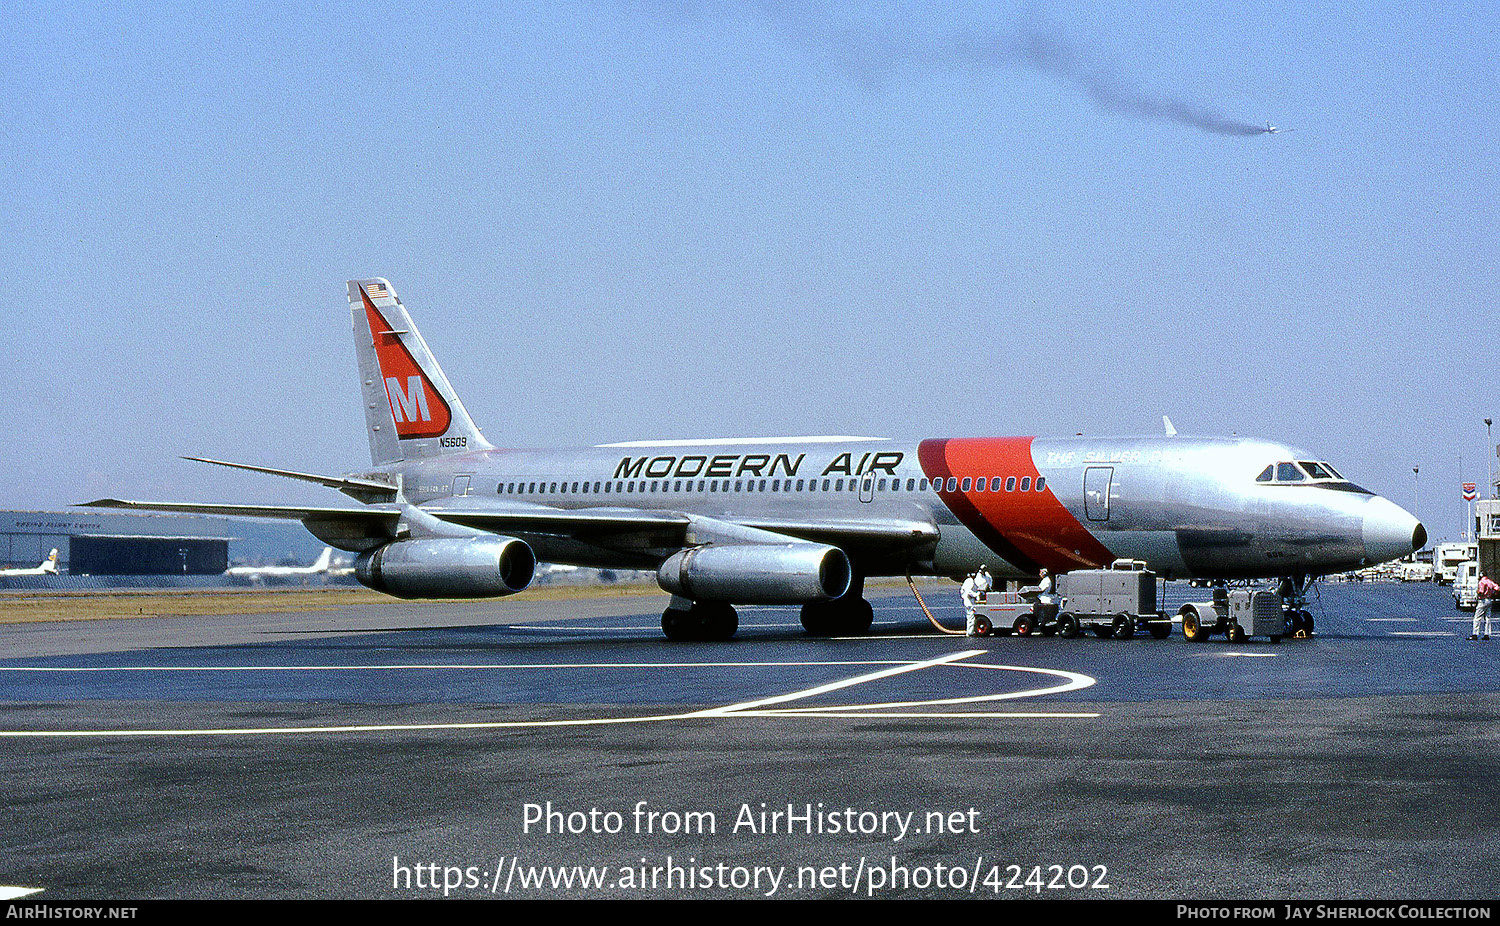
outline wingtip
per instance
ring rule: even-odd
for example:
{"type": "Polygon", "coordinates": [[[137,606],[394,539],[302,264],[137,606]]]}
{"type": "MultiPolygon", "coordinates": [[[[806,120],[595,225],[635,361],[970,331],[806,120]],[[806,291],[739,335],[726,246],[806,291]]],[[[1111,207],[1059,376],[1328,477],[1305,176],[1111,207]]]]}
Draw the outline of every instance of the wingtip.
{"type": "Polygon", "coordinates": [[[126,501],[112,498],[103,498],[81,503],[77,503],[74,507],[109,507],[114,508],[125,507],[129,507],[130,503],[126,501]]]}

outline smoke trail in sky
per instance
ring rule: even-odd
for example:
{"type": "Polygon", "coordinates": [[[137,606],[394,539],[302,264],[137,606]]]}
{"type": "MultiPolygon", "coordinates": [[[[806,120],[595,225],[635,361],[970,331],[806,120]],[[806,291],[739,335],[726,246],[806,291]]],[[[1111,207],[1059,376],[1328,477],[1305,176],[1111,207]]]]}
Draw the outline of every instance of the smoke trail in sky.
{"type": "Polygon", "coordinates": [[[1267,127],[1229,118],[1208,107],[1171,96],[1155,94],[1121,81],[1104,68],[1087,62],[1069,45],[1057,36],[1044,34],[1035,28],[1028,28],[1014,39],[994,38],[976,41],[973,37],[963,37],[955,44],[961,54],[968,54],[977,62],[989,61],[996,64],[1015,62],[1051,76],[1082,91],[1101,108],[1144,119],[1177,123],[1213,134],[1243,136],[1266,134],[1267,127]]]}
{"type": "MultiPolygon", "coordinates": [[[[1266,134],[1269,127],[1226,117],[1209,106],[1146,89],[1080,51],[1054,27],[1045,26],[1036,12],[1023,13],[1019,24],[1012,30],[969,29],[941,36],[919,35],[912,29],[893,36],[854,16],[833,17],[823,6],[799,0],[744,0],[744,8],[761,17],[787,38],[832,54],[857,80],[874,85],[886,84],[900,71],[1022,67],[1039,72],[1082,92],[1100,108],[1138,119],[1178,124],[1216,135],[1247,136],[1266,134]]],[[[703,7],[688,0],[675,0],[674,8],[726,12],[726,7],[711,0],[703,7]]]]}

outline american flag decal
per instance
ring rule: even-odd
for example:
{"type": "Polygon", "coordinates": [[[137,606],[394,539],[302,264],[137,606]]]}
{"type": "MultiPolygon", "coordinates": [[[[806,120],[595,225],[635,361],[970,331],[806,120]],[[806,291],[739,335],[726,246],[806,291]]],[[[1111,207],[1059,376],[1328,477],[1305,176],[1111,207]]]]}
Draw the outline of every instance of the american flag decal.
{"type": "Polygon", "coordinates": [[[383,298],[389,296],[389,292],[386,286],[381,283],[376,282],[368,285],[366,291],[371,298],[383,298]]]}

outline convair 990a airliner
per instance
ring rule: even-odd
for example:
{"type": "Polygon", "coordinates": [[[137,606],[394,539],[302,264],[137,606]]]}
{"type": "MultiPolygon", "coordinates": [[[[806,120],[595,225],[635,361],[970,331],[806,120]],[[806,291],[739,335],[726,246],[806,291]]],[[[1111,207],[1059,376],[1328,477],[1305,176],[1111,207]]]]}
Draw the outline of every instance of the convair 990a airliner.
{"type": "Polygon", "coordinates": [[[231,463],[227,465],[319,483],[355,498],[358,506],[298,507],[96,501],[92,506],[296,519],[326,544],[358,554],[356,576],[369,587],[403,598],[470,598],[509,595],[529,586],[538,560],[581,566],[654,569],[671,602],[663,617],[664,632],[673,639],[726,639],[737,630],[736,604],[800,604],[805,628],[814,635],[864,632],[873,618],[862,589],[868,576],[926,575],[959,577],[986,563],[998,579],[1024,579],[1133,558],[1174,579],[1292,578],[1299,587],[1307,578],[1395,559],[1423,546],[1427,535],[1415,516],[1354,483],[1326,461],[1278,444],[1246,439],[981,437],[903,441],[850,436],[629,442],[572,450],[498,450],[482,436],[386,279],[367,279],[347,283],[373,469],[356,475],[326,476],[231,463]]]}

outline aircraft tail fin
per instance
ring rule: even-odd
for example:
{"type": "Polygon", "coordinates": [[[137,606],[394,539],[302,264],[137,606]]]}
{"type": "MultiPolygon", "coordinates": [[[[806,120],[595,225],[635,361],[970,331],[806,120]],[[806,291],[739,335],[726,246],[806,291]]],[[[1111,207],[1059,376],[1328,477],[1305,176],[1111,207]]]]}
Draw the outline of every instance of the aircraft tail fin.
{"type": "Polygon", "coordinates": [[[491,448],[468,414],[389,282],[381,278],[348,281],[348,290],[372,462],[377,465],[491,448]]]}
{"type": "Polygon", "coordinates": [[[320,573],[327,572],[331,565],[333,548],[326,545],[312,567],[314,573],[320,573]]]}

